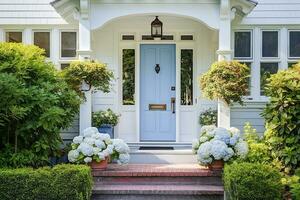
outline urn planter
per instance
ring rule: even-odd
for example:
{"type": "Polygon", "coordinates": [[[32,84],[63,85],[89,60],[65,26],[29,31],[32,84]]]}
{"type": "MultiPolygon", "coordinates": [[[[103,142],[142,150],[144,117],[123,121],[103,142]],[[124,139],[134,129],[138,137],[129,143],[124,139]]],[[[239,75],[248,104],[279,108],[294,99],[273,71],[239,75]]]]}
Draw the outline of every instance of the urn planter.
{"type": "Polygon", "coordinates": [[[110,138],[114,138],[114,126],[110,124],[105,124],[101,125],[98,129],[100,133],[106,133],[110,135],[110,138]]]}
{"type": "Polygon", "coordinates": [[[107,156],[106,159],[99,162],[98,162],[94,160],[90,163],[89,164],[90,167],[94,170],[105,170],[107,168],[108,164],[108,162],[109,158],[107,156]]]}

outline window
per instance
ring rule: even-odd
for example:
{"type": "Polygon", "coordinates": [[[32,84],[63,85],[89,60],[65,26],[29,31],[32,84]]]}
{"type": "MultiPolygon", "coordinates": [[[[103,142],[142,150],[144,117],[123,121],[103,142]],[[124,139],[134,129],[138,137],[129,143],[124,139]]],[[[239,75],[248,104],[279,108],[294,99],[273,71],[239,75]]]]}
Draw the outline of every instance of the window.
{"type": "Polygon", "coordinates": [[[122,35],[122,40],[135,40],[135,36],[133,35],[122,35]]]}
{"type": "Polygon", "coordinates": [[[248,90],[246,96],[250,96],[251,94],[251,64],[253,63],[249,62],[239,62],[246,65],[249,67],[249,71],[250,73],[248,78],[247,79],[248,90]]]}
{"type": "Polygon", "coordinates": [[[46,57],[50,57],[50,32],[34,32],[34,45],[35,45],[45,50],[45,55],[46,57]]]}
{"type": "Polygon", "coordinates": [[[135,93],[135,50],[133,49],[123,49],[122,64],[122,73],[123,71],[122,79],[123,105],[134,105],[135,103],[134,95],[135,93]]]}
{"type": "Polygon", "coordinates": [[[264,96],[265,96],[264,87],[265,87],[267,83],[267,79],[273,74],[277,73],[278,69],[278,63],[273,63],[269,62],[271,63],[261,63],[260,72],[260,87],[261,95],[264,96]]]}
{"type": "Polygon", "coordinates": [[[70,63],[61,63],[60,67],[61,65],[61,70],[62,70],[70,66],[70,63]]]}
{"type": "Polygon", "coordinates": [[[193,40],[193,35],[181,35],[181,40],[193,40]]]}
{"type": "Polygon", "coordinates": [[[182,49],[181,52],[181,105],[193,105],[193,50],[191,49],[182,49]]]}
{"type": "Polygon", "coordinates": [[[262,57],[278,57],[278,31],[262,31],[262,57]]]}
{"type": "Polygon", "coordinates": [[[237,58],[243,58],[248,59],[252,57],[252,56],[251,31],[238,31],[234,33],[234,57],[237,58]]]}
{"type": "Polygon", "coordinates": [[[22,32],[6,32],[6,42],[9,42],[22,43],[22,32]]]}
{"type": "Polygon", "coordinates": [[[77,43],[76,36],[76,32],[61,32],[61,57],[76,57],[76,49],[77,43]]]}
{"type": "Polygon", "coordinates": [[[300,31],[290,31],[289,34],[289,57],[294,58],[299,58],[300,56],[300,31]]]}

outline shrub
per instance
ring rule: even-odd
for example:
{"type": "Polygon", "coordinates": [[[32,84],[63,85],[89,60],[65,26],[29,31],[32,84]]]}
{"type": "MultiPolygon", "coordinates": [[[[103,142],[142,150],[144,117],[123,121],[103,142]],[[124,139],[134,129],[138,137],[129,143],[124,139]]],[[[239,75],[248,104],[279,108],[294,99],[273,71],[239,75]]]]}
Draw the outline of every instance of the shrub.
{"type": "Polygon", "coordinates": [[[93,112],[92,117],[92,125],[95,127],[100,127],[102,125],[109,124],[113,126],[116,126],[118,124],[120,115],[119,115],[115,113],[110,109],[105,110],[107,111],[103,111],[93,112]]]}
{"type": "Polygon", "coordinates": [[[265,119],[267,124],[265,133],[267,141],[275,158],[279,159],[285,167],[285,172],[292,172],[296,168],[300,166],[300,122],[299,124],[300,115],[300,63],[292,68],[280,72],[271,76],[267,85],[266,90],[267,95],[270,96],[270,101],[267,105],[263,113],[265,119]]]}
{"type": "Polygon", "coordinates": [[[110,90],[110,83],[113,78],[113,74],[112,71],[108,70],[107,65],[96,61],[73,61],[75,62],[71,62],[70,66],[64,69],[62,73],[65,78],[70,85],[72,85],[73,89],[77,91],[80,95],[83,95],[81,89],[82,83],[86,83],[89,87],[85,90],[90,90],[92,86],[93,87],[98,90],[100,90],[104,92],[109,92],[110,90]]]}
{"type": "Polygon", "coordinates": [[[0,166],[5,166],[20,167],[30,165],[35,167],[47,164],[49,155],[54,153],[59,147],[61,143],[60,130],[68,127],[72,123],[74,116],[79,112],[80,98],[73,89],[65,82],[51,63],[45,61],[45,57],[43,55],[44,51],[35,46],[13,43],[0,43],[0,120],[0,166]]]}
{"type": "Polygon", "coordinates": [[[220,99],[224,101],[228,104],[235,102],[242,104],[242,96],[246,95],[248,91],[248,86],[249,68],[245,64],[241,64],[236,61],[219,61],[221,62],[216,62],[211,66],[210,70],[200,77],[200,85],[203,91],[204,96],[212,100],[220,99]]]}
{"type": "Polygon", "coordinates": [[[226,194],[229,200],[237,200],[241,199],[246,200],[281,200],[282,198],[283,187],[281,184],[281,176],[279,172],[275,169],[267,165],[255,163],[238,163],[234,163],[229,165],[225,165],[223,178],[226,194]]]}
{"type": "Polygon", "coordinates": [[[298,200],[300,200],[300,167],[297,171],[296,169],[295,176],[292,178],[296,181],[292,183],[291,186],[291,192],[293,199],[298,200]]]}
{"type": "Polygon", "coordinates": [[[217,110],[209,108],[209,109],[201,113],[199,117],[199,123],[201,126],[210,125],[217,125],[217,110]]]}
{"type": "Polygon", "coordinates": [[[58,165],[51,169],[47,167],[36,169],[29,168],[9,169],[0,169],[0,195],[2,200],[18,199],[19,200],[58,200],[56,199],[65,200],[88,200],[90,199],[93,182],[90,169],[88,166],[78,165],[58,165]]]}

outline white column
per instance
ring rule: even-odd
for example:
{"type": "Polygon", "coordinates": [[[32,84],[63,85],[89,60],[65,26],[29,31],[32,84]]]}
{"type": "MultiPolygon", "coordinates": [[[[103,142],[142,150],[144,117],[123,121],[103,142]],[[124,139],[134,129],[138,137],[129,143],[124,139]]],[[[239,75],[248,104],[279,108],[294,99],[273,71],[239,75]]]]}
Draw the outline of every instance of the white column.
{"type": "MultiPolygon", "coordinates": [[[[79,43],[79,47],[77,51],[79,59],[82,60],[86,60],[90,59],[91,49],[91,38],[90,23],[88,19],[82,19],[82,17],[79,21],[79,38],[78,36],[79,43]]],[[[80,134],[82,134],[83,130],[86,128],[90,127],[92,124],[91,115],[92,117],[92,95],[91,91],[86,91],[88,92],[85,92],[86,101],[80,105],[80,117],[79,121],[80,125],[80,134]]]]}
{"type": "Polygon", "coordinates": [[[4,32],[3,28],[0,28],[0,42],[5,42],[5,30],[4,32]]]}
{"type": "Polygon", "coordinates": [[[26,28],[25,30],[24,28],[23,37],[23,43],[26,44],[33,44],[33,36],[32,29],[26,28]]]}
{"type": "Polygon", "coordinates": [[[51,44],[50,46],[51,46],[50,52],[52,62],[54,63],[57,69],[60,69],[59,61],[60,59],[60,33],[59,29],[55,28],[51,31],[51,36],[50,40],[51,44]]]}
{"type": "MultiPolygon", "coordinates": [[[[226,60],[231,60],[232,55],[231,44],[231,16],[230,1],[228,0],[221,0],[220,3],[220,19],[219,40],[219,48],[217,52],[219,61],[226,60]]],[[[229,128],[230,126],[230,107],[224,102],[220,100],[218,100],[218,126],[220,127],[229,128]]]]}

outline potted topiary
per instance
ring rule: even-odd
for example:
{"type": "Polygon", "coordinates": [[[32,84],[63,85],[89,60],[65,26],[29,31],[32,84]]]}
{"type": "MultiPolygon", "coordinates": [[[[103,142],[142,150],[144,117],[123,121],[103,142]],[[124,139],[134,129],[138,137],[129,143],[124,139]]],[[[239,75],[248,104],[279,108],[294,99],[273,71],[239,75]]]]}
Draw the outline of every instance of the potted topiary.
{"type": "Polygon", "coordinates": [[[193,142],[193,152],[198,155],[198,160],[200,165],[208,166],[209,169],[214,170],[219,170],[223,168],[225,162],[231,159],[239,157],[245,157],[248,152],[248,144],[242,138],[238,129],[233,127],[229,129],[221,128],[222,127],[217,128],[217,127],[213,125],[203,126],[201,129],[200,138],[193,142]]]}
{"type": "Polygon", "coordinates": [[[85,163],[91,166],[92,169],[103,170],[107,168],[108,163],[108,159],[115,160],[120,164],[124,164],[128,163],[130,158],[129,153],[129,148],[123,140],[119,139],[111,139],[108,134],[103,134],[98,132],[98,129],[94,127],[90,127],[83,131],[83,136],[78,136],[74,137],[73,142],[71,145],[73,149],[69,151],[68,156],[68,160],[72,163],[80,164],[85,163]]]}
{"type": "Polygon", "coordinates": [[[120,115],[119,115],[115,113],[110,109],[105,110],[107,111],[102,111],[94,112],[92,115],[92,123],[94,127],[98,127],[99,132],[109,134],[111,138],[114,138],[114,127],[118,124],[120,115]]]}
{"type": "Polygon", "coordinates": [[[199,119],[199,123],[201,126],[210,125],[217,125],[217,110],[215,109],[210,108],[200,113],[199,119]]]}

